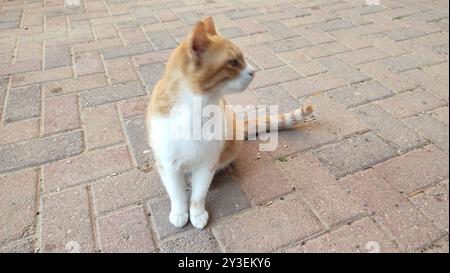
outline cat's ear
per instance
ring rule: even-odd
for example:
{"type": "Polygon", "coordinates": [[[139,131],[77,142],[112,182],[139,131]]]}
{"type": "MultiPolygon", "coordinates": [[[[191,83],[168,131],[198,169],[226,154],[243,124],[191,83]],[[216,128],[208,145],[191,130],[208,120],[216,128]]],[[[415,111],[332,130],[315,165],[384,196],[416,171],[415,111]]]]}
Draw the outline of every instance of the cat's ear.
{"type": "Polygon", "coordinates": [[[197,23],[197,24],[194,28],[191,34],[190,41],[191,52],[192,52],[194,57],[198,58],[206,51],[208,47],[210,42],[207,31],[206,32],[206,27],[204,22],[201,21],[197,23]]]}
{"type": "Polygon", "coordinates": [[[217,35],[216,28],[215,30],[215,25],[212,17],[210,16],[208,17],[207,17],[202,20],[205,24],[206,32],[211,35],[217,35]]]}

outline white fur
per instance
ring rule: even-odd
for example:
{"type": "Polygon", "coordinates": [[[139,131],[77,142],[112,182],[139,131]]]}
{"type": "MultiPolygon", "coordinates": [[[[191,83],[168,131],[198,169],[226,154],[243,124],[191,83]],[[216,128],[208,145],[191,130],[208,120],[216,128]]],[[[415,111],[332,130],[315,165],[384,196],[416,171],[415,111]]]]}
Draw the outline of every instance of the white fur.
{"type": "Polygon", "coordinates": [[[197,100],[201,102],[202,109],[208,105],[218,105],[221,97],[228,93],[241,91],[245,89],[254,77],[248,73],[253,72],[253,68],[248,65],[242,71],[240,76],[224,85],[210,95],[197,96],[185,85],[181,89],[177,102],[167,116],[150,117],[150,145],[159,164],[158,168],[162,180],[171,201],[171,209],[169,220],[175,227],[183,227],[189,219],[194,227],[201,229],[208,223],[208,213],[205,209],[205,198],[216,170],[218,161],[225,142],[225,137],[210,140],[189,138],[180,139],[180,134],[186,136],[192,132],[193,120],[197,114],[193,108],[193,101],[197,100]],[[192,191],[190,199],[190,206],[188,209],[188,203],[185,179],[187,173],[192,173],[192,191]]]}

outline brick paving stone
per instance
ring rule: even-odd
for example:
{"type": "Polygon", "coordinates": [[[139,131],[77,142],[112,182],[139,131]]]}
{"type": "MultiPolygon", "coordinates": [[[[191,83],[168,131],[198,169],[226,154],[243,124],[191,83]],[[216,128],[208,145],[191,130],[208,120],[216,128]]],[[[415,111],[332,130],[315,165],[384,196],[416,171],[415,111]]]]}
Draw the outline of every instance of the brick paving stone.
{"type": "Polygon", "coordinates": [[[167,61],[171,52],[171,50],[163,50],[165,51],[152,52],[134,55],[133,58],[136,65],[141,65],[154,63],[163,62],[167,61]]]}
{"type": "Polygon", "coordinates": [[[156,251],[156,246],[152,240],[152,236],[149,225],[142,207],[138,207],[127,210],[118,212],[111,215],[105,216],[98,219],[98,229],[100,245],[100,250],[103,252],[121,252],[119,253],[129,252],[133,253],[138,252],[143,252],[147,253],[156,251]]]}
{"type": "Polygon", "coordinates": [[[12,64],[1,64],[0,67],[0,77],[10,75],[12,75],[25,72],[36,71],[41,69],[41,60],[33,59],[29,60],[27,60],[19,62],[12,64]]]}
{"type": "Polygon", "coordinates": [[[54,136],[50,136],[42,138],[38,138],[18,143],[0,146],[0,172],[10,171],[26,167],[30,167],[57,160],[78,154],[82,152],[83,149],[82,132],[72,132],[66,134],[54,136]]]}
{"type": "Polygon", "coordinates": [[[353,107],[370,102],[376,100],[383,99],[394,95],[394,93],[377,82],[373,81],[367,81],[350,86],[338,89],[331,91],[329,94],[340,103],[348,107],[353,107]]]}
{"type": "Polygon", "coordinates": [[[350,111],[354,114],[369,126],[373,130],[385,139],[387,140],[401,152],[425,145],[426,143],[425,139],[421,137],[399,120],[386,112],[377,105],[369,104],[350,111]]]}
{"type": "Polygon", "coordinates": [[[427,245],[431,242],[437,240],[444,234],[438,229],[406,199],[402,197],[400,193],[391,187],[388,182],[377,176],[373,170],[367,170],[345,178],[340,181],[341,185],[347,189],[352,195],[364,202],[366,207],[375,213],[373,219],[380,225],[386,229],[399,243],[400,249],[403,251],[411,252],[427,245]]]}
{"type": "Polygon", "coordinates": [[[405,77],[413,81],[417,82],[418,85],[429,93],[435,96],[440,99],[442,99],[448,102],[449,94],[449,84],[437,80],[432,76],[426,73],[420,69],[413,69],[415,70],[410,70],[400,74],[400,75],[405,77]]]}
{"type": "Polygon", "coordinates": [[[434,118],[448,126],[449,126],[449,110],[448,106],[445,106],[432,111],[431,114],[433,117],[434,118]]]}
{"type": "Polygon", "coordinates": [[[115,25],[111,23],[107,23],[105,24],[97,24],[93,26],[94,32],[98,40],[99,39],[103,39],[112,38],[117,36],[117,32],[114,26],[115,25]]]}
{"type": "Polygon", "coordinates": [[[6,107],[4,117],[5,122],[11,122],[40,116],[41,104],[41,86],[36,85],[28,87],[20,88],[15,88],[11,89],[7,98],[6,107]]]}
{"type": "Polygon", "coordinates": [[[21,62],[27,60],[38,60],[42,59],[42,43],[38,42],[31,42],[23,41],[19,40],[17,48],[17,54],[15,58],[15,62],[21,62]]]}
{"type": "Polygon", "coordinates": [[[82,76],[104,72],[104,69],[100,54],[92,52],[87,52],[75,56],[75,65],[77,73],[78,76],[82,76]]]}
{"type": "Polygon", "coordinates": [[[421,149],[415,150],[382,163],[374,167],[379,176],[384,178],[400,191],[406,194],[408,194],[434,184],[448,178],[448,156],[432,144],[421,149]]]}
{"type": "Polygon", "coordinates": [[[48,192],[62,189],[68,186],[79,184],[84,182],[119,173],[128,169],[131,167],[131,160],[128,151],[125,147],[116,147],[118,148],[113,148],[95,151],[72,158],[63,160],[48,164],[43,167],[44,187],[44,191],[48,192]]]}
{"type": "Polygon", "coordinates": [[[80,54],[86,52],[96,52],[104,50],[102,49],[113,48],[118,47],[122,45],[122,40],[118,37],[113,37],[111,38],[107,38],[96,40],[83,41],[79,41],[78,43],[73,44],[73,49],[75,54],[80,54]]]}
{"type": "Polygon", "coordinates": [[[326,43],[303,49],[304,52],[312,58],[315,59],[329,56],[334,55],[345,52],[348,52],[350,49],[347,47],[338,42],[332,42],[330,43],[326,43]]]}
{"type": "Polygon", "coordinates": [[[366,217],[339,228],[331,232],[305,242],[299,245],[288,248],[283,252],[292,253],[343,253],[389,253],[400,252],[396,243],[370,218],[366,217]]]}
{"type": "Polygon", "coordinates": [[[82,238],[82,251],[200,251],[311,251],[362,252],[373,250],[365,241],[374,240],[381,243],[381,252],[448,252],[448,202],[435,201],[446,197],[448,170],[441,165],[448,162],[448,24],[447,3],[443,0],[414,2],[386,1],[378,5],[368,5],[350,1],[210,1],[188,4],[183,1],[153,2],[84,0],[82,7],[66,9],[59,3],[47,2],[45,13],[41,2],[0,4],[0,177],[11,177],[36,167],[42,171],[42,179],[30,193],[42,188],[43,196],[35,196],[33,205],[48,197],[67,205],[66,211],[80,211],[75,218],[66,219],[64,210],[51,209],[50,218],[43,219],[44,211],[32,218],[40,227],[22,236],[0,243],[0,252],[27,252],[74,251],[72,233],[82,238]],[[197,21],[205,16],[213,16],[218,31],[242,48],[248,62],[256,68],[256,77],[246,92],[225,96],[232,105],[278,104],[280,111],[290,111],[308,102],[314,106],[316,119],[270,137],[277,145],[275,151],[261,152],[257,142],[246,142],[235,164],[216,177],[207,198],[212,220],[206,230],[198,231],[189,226],[185,229],[169,229],[167,198],[155,170],[146,138],[144,118],[149,96],[161,76],[172,49],[185,39],[197,21]],[[247,215],[259,214],[258,210],[269,209],[290,196],[296,197],[291,206],[297,205],[312,218],[302,223],[298,234],[295,220],[288,224],[282,237],[280,223],[274,221],[251,234],[264,219],[248,218],[244,228],[239,227],[236,233],[215,228],[228,222],[241,223],[247,215]],[[85,120],[83,114],[100,109],[108,109],[104,115],[85,120]],[[61,226],[48,228],[47,220],[52,218],[61,226]],[[347,176],[356,181],[352,189],[346,187],[347,176]],[[377,172],[382,167],[388,170],[385,174],[377,172]],[[314,174],[314,184],[306,182],[314,174]],[[390,170],[387,165],[400,167],[390,170]]]}
{"type": "Polygon", "coordinates": [[[155,51],[150,43],[144,42],[146,43],[141,43],[131,44],[126,47],[119,47],[107,48],[103,50],[102,51],[103,56],[105,59],[109,59],[127,56],[138,54],[140,54],[155,51]]]}
{"type": "Polygon", "coordinates": [[[65,67],[61,67],[50,69],[43,71],[38,71],[26,73],[19,74],[15,74],[12,78],[12,82],[11,87],[19,87],[24,86],[33,85],[46,82],[60,80],[69,78],[73,76],[72,68],[68,66],[63,66],[65,67]]]}
{"type": "Polygon", "coordinates": [[[109,78],[112,84],[115,84],[130,81],[134,81],[138,80],[138,77],[131,62],[130,58],[114,58],[116,59],[106,60],[105,63],[108,75],[109,78]]]}
{"type": "Polygon", "coordinates": [[[130,44],[146,42],[148,41],[145,35],[142,30],[138,27],[129,27],[125,28],[121,28],[120,31],[120,32],[125,41],[127,45],[130,44]]]}
{"type": "Polygon", "coordinates": [[[440,183],[435,187],[427,190],[423,192],[411,197],[410,200],[429,218],[437,225],[448,233],[449,227],[449,187],[449,183],[448,179],[440,183]]]}
{"type": "Polygon", "coordinates": [[[163,185],[156,170],[149,172],[145,172],[137,170],[134,170],[114,176],[107,177],[97,181],[93,186],[93,202],[97,212],[101,214],[107,212],[132,204],[139,204],[144,201],[152,198],[164,196],[165,192],[163,185]]]}
{"type": "Polygon", "coordinates": [[[431,95],[421,89],[418,89],[413,91],[409,92],[402,93],[392,97],[376,102],[376,103],[386,111],[399,118],[404,118],[430,110],[442,105],[442,102],[437,99],[431,95]]]}
{"type": "Polygon", "coordinates": [[[388,31],[385,35],[391,39],[396,42],[398,42],[418,37],[425,35],[425,33],[409,27],[404,27],[406,28],[399,28],[388,31]]]}
{"type": "Polygon", "coordinates": [[[142,65],[139,66],[139,73],[145,85],[147,90],[153,90],[154,87],[160,79],[162,77],[165,67],[164,63],[159,62],[155,63],[154,63],[142,65]]]}
{"type": "Polygon", "coordinates": [[[326,22],[317,26],[320,30],[326,32],[330,32],[339,30],[353,27],[354,26],[352,23],[345,20],[332,20],[327,22],[326,22]]]}
{"type": "Polygon", "coordinates": [[[380,83],[393,91],[399,93],[417,88],[420,85],[414,80],[409,79],[401,74],[400,75],[388,69],[381,63],[377,62],[372,62],[374,63],[369,63],[363,64],[357,67],[364,73],[380,83]]]}
{"type": "Polygon", "coordinates": [[[241,28],[237,27],[230,27],[228,28],[224,28],[220,29],[220,35],[229,39],[245,36],[246,34],[241,28]]]}
{"type": "Polygon", "coordinates": [[[178,43],[173,39],[167,31],[158,31],[154,32],[146,32],[149,37],[152,43],[157,50],[171,49],[176,47],[178,43]]]}
{"type": "Polygon", "coordinates": [[[277,105],[279,113],[293,111],[299,108],[299,104],[286,90],[279,86],[275,85],[256,89],[254,92],[257,97],[260,104],[269,105],[277,105]]]}
{"type": "Polygon", "coordinates": [[[296,49],[312,46],[314,44],[308,40],[302,37],[296,37],[298,38],[294,38],[277,41],[267,43],[267,47],[275,53],[279,53],[296,49]]]}
{"type": "Polygon", "coordinates": [[[359,50],[339,55],[339,57],[345,61],[347,63],[351,65],[358,65],[364,63],[366,63],[376,61],[390,56],[386,53],[380,50],[375,47],[371,47],[369,48],[361,49],[359,50]]]}
{"type": "Polygon", "coordinates": [[[138,117],[133,119],[132,119],[125,122],[125,129],[133,156],[137,164],[138,168],[145,169],[150,166],[153,162],[147,135],[145,120],[143,117],[138,117]]]}
{"type": "Polygon", "coordinates": [[[296,98],[300,98],[302,97],[320,93],[326,91],[344,86],[345,86],[345,82],[334,75],[329,73],[315,75],[286,83],[282,83],[281,86],[287,90],[292,95],[296,98]]]}
{"type": "Polygon", "coordinates": [[[63,46],[46,48],[45,53],[45,69],[49,69],[59,67],[67,66],[71,65],[72,59],[70,46],[65,45],[63,46]]]}
{"type": "Polygon", "coordinates": [[[449,253],[449,244],[448,235],[447,238],[440,239],[439,241],[435,242],[432,243],[432,245],[427,247],[423,252],[426,253],[449,253]]]}
{"type": "MultiPolygon", "coordinates": [[[[270,47],[270,43],[275,40],[276,40],[276,37],[272,34],[268,32],[265,32],[261,33],[257,33],[250,35],[242,37],[237,37],[230,40],[241,47],[246,47],[263,44],[268,43],[269,47],[272,51],[274,47],[278,48],[278,45],[273,45],[271,49],[270,47]]],[[[289,50],[290,47],[295,47],[295,44],[298,44],[302,42],[303,41],[298,41],[294,44],[294,41],[288,40],[284,40],[285,42],[284,41],[282,45],[279,46],[283,49],[289,50]]],[[[307,43],[304,40],[303,43],[307,43]]],[[[300,46],[302,45],[298,45],[296,46],[300,46]]]]}
{"type": "Polygon", "coordinates": [[[308,25],[304,26],[299,26],[293,27],[293,29],[304,37],[306,37],[311,41],[318,44],[322,44],[334,42],[335,40],[332,36],[327,33],[321,31],[310,27],[311,26],[308,25]]]}
{"type": "Polygon", "coordinates": [[[122,129],[116,107],[111,104],[106,105],[87,108],[83,110],[83,120],[85,131],[85,135],[88,149],[93,149],[112,144],[118,143],[124,141],[124,136],[122,132],[122,129]]]}
{"type": "Polygon", "coordinates": [[[44,118],[43,129],[45,134],[50,134],[58,132],[80,128],[80,120],[78,108],[78,97],[75,95],[67,95],[61,96],[48,98],[44,100],[44,118]]]}
{"type": "Polygon", "coordinates": [[[298,49],[277,54],[277,56],[294,68],[297,72],[306,77],[309,76],[326,72],[327,70],[312,60],[311,58],[304,54],[302,49],[298,49]]]}
{"type": "Polygon", "coordinates": [[[34,241],[30,240],[26,240],[28,241],[21,242],[13,245],[0,248],[0,253],[34,253],[35,251],[34,245],[34,241]]]}
{"type": "Polygon", "coordinates": [[[277,37],[281,39],[285,39],[294,37],[299,36],[298,34],[278,21],[270,21],[262,23],[263,27],[264,25],[268,31],[271,32],[277,37]]]}
{"type": "Polygon", "coordinates": [[[161,252],[166,253],[193,253],[191,252],[200,253],[216,253],[220,252],[218,245],[214,237],[209,230],[191,230],[182,234],[175,238],[166,240],[161,243],[161,252]]]}
{"type": "Polygon", "coordinates": [[[339,140],[354,133],[364,131],[368,129],[366,125],[348,112],[345,108],[334,101],[328,96],[322,95],[309,98],[309,103],[313,104],[315,115],[321,117],[312,122],[304,125],[295,130],[284,131],[278,135],[278,148],[270,154],[276,158],[297,152],[315,148],[326,143],[339,140]],[[340,122],[343,120],[347,121],[344,123],[340,122]]]}
{"type": "Polygon", "coordinates": [[[256,89],[262,87],[279,83],[285,81],[294,80],[302,77],[291,68],[287,66],[282,66],[278,67],[261,71],[255,74],[255,79],[250,85],[249,89],[256,89]]]}
{"type": "Polygon", "coordinates": [[[410,54],[393,57],[383,60],[382,63],[391,70],[398,73],[424,66],[434,65],[436,62],[435,60],[426,56],[417,53],[415,54],[410,54]]]}
{"type": "Polygon", "coordinates": [[[39,119],[31,119],[26,121],[10,123],[0,127],[0,145],[3,145],[11,143],[23,141],[28,139],[35,138],[39,136],[39,119]]]}
{"type": "Polygon", "coordinates": [[[262,69],[266,69],[270,68],[284,65],[284,63],[278,58],[269,50],[263,46],[254,46],[256,47],[252,47],[247,50],[245,50],[247,56],[257,65],[262,69]]]}
{"type": "Polygon", "coordinates": [[[92,89],[108,85],[107,79],[105,74],[94,74],[72,79],[61,80],[56,82],[49,82],[44,84],[44,97],[49,97],[69,93],[73,93],[84,90],[92,89]]]}
{"type": "Polygon", "coordinates": [[[270,156],[259,150],[260,148],[259,143],[255,141],[248,141],[242,148],[233,164],[233,166],[239,178],[239,183],[252,205],[260,205],[273,199],[283,195],[291,191],[292,189],[289,185],[279,169],[277,169],[275,164],[270,156]]]}
{"type": "Polygon", "coordinates": [[[354,136],[344,140],[319,149],[313,153],[327,165],[333,175],[340,177],[371,167],[378,163],[396,155],[396,152],[394,148],[384,142],[382,138],[371,132],[354,136]]]}
{"type": "Polygon", "coordinates": [[[349,83],[356,83],[371,79],[363,73],[358,69],[352,66],[347,64],[341,60],[336,57],[326,57],[317,61],[326,68],[332,73],[343,80],[349,83]]]}
{"type": "Polygon", "coordinates": [[[124,119],[126,119],[145,114],[147,107],[147,106],[149,99],[147,96],[142,96],[144,97],[139,97],[121,101],[117,103],[119,111],[124,119]]]}
{"type": "Polygon", "coordinates": [[[423,71],[431,75],[437,79],[444,82],[448,83],[449,81],[449,63],[447,62],[448,63],[443,63],[428,67],[422,68],[423,71]]]}
{"type": "Polygon", "coordinates": [[[323,227],[307,208],[298,199],[298,197],[290,197],[283,200],[278,201],[267,207],[258,207],[220,222],[212,227],[213,234],[225,252],[251,252],[255,251],[264,252],[269,252],[294,242],[303,240],[322,231],[323,227]]]}
{"type": "Polygon", "coordinates": [[[449,149],[449,135],[448,126],[438,121],[429,115],[425,114],[412,117],[405,120],[405,124],[414,130],[420,135],[425,137],[431,141],[437,146],[448,153],[449,149]]]}
{"type": "Polygon", "coordinates": [[[360,217],[365,214],[363,206],[347,194],[336,182],[334,177],[330,174],[325,166],[315,157],[310,153],[304,154],[297,154],[287,157],[282,161],[277,162],[279,167],[283,170],[283,174],[287,177],[290,184],[296,187],[296,192],[299,192],[307,204],[323,223],[330,227],[343,223],[349,222],[360,217]]]}
{"type": "Polygon", "coordinates": [[[93,252],[96,248],[89,204],[89,199],[87,190],[83,186],[58,193],[44,196],[43,199],[42,221],[41,242],[42,252],[68,252],[72,250],[82,252],[93,252]]]}
{"type": "Polygon", "coordinates": [[[111,86],[102,87],[93,89],[87,90],[81,93],[79,99],[82,107],[88,107],[108,103],[119,101],[121,100],[145,95],[145,91],[140,83],[135,81],[129,81],[131,82],[122,83],[111,86]]]}
{"type": "Polygon", "coordinates": [[[0,228],[0,244],[13,241],[30,235],[35,233],[35,217],[37,209],[36,202],[38,171],[34,170],[28,170],[4,176],[0,176],[0,189],[3,194],[0,203],[2,209],[0,213],[0,221],[2,224],[0,228]]]}

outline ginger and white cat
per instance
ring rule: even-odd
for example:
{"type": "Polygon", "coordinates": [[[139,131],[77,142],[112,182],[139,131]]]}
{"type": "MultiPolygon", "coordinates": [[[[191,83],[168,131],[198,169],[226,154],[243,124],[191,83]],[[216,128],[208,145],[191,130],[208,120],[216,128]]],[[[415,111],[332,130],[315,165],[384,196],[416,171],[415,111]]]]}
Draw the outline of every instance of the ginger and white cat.
{"type": "MultiPolygon", "coordinates": [[[[189,35],[173,52],[168,61],[164,75],[154,88],[148,108],[146,121],[149,139],[158,171],[171,201],[171,211],[169,217],[170,222],[177,227],[182,227],[190,220],[193,226],[200,229],[204,228],[208,220],[208,213],[205,209],[205,198],[211,182],[216,172],[231,163],[238,153],[242,141],[236,139],[226,140],[225,136],[221,139],[201,139],[175,137],[174,128],[185,128],[179,130],[191,130],[193,125],[188,122],[195,116],[200,114],[193,107],[195,101],[200,102],[201,108],[213,105],[218,106],[222,114],[223,122],[228,124],[235,117],[234,113],[226,116],[224,95],[243,91],[253,79],[255,74],[254,68],[245,61],[243,53],[235,44],[219,35],[216,30],[212,18],[208,17],[197,23],[189,35]],[[187,195],[185,177],[189,172],[192,176],[190,202],[187,195]]],[[[312,106],[307,106],[290,113],[281,114],[275,118],[279,129],[289,128],[302,121],[312,113],[312,106]]],[[[268,116],[264,122],[271,122],[268,116]]],[[[257,121],[247,121],[246,125],[251,122],[257,123],[257,121]]],[[[235,126],[231,126],[232,130],[236,130],[235,126]]]]}

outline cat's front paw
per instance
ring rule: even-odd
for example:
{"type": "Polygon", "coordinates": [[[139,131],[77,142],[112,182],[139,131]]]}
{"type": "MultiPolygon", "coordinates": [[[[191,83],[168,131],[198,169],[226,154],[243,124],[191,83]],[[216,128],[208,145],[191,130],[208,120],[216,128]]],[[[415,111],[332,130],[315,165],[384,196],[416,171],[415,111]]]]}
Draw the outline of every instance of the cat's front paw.
{"type": "Polygon", "coordinates": [[[169,216],[169,219],[172,224],[176,227],[180,228],[184,226],[185,226],[189,219],[189,215],[188,212],[184,212],[180,213],[176,212],[171,212],[169,216]]]}
{"type": "Polygon", "coordinates": [[[190,220],[191,224],[198,229],[203,229],[206,225],[208,221],[209,217],[208,211],[204,210],[202,212],[192,213],[191,211],[190,220]]]}

